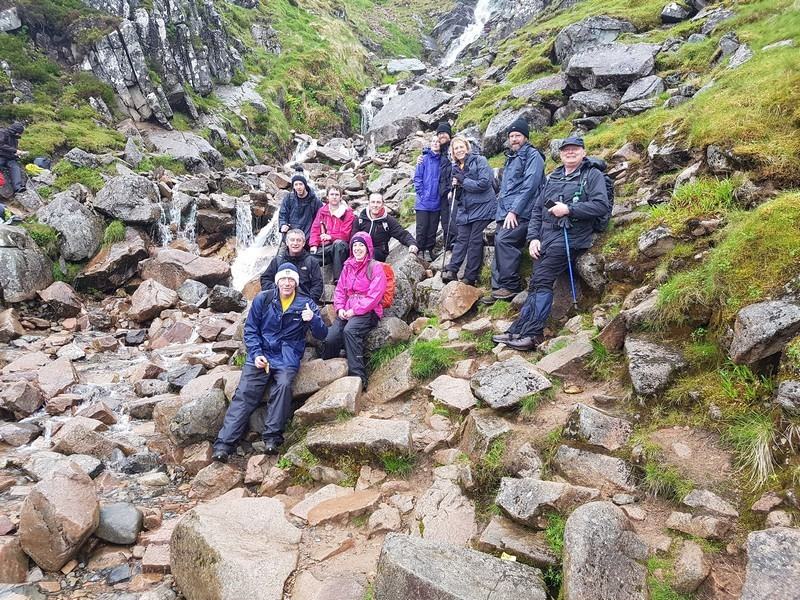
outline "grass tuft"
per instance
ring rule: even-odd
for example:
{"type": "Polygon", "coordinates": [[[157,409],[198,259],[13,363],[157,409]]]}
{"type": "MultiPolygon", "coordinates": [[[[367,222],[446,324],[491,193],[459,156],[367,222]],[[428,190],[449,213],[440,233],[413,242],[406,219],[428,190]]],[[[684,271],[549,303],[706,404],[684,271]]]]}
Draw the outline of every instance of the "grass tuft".
{"type": "Polygon", "coordinates": [[[387,474],[403,477],[408,477],[412,471],[416,461],[416,456],[409,454],[399,454],[391,452],[385,452],[380,455],[380,460],[384,470],[387,474]]]}
{"type": "Polygon", "coordinates": [[[372,373],[376,372],[381,367],[398,356],[408,348],[409,344],[405,342],[401,342],[397,344],[383,347],[372,352],[367,362],[368,370],[372,373]]]}
{"type": "Polygon", "coordinates": [[[752,411],[736,417],[729,428],[723,432],[722,439],[731,445],[736,453],[739,466],[743,471],[749,474],[749,480],[755,489],[764,484],[775,472],[776,463],[773,454],[773,448],[776,438],[776,430],[774,422],[770,416],[752,411]]]}
{"type": "Polygon", "coordinates": [[[411,348],[411,372],[414,377],[421,380],[429,379],[441,373],[454,365],[456,361],[460,358],[460,353],[455,349],[444,347],[440,340],[433,340],[429,341],[419,341],[413,344],[411,348]]]}
{"type": "Polygon", "coordinates": [[[109,246],[113,244],[124,240],[126,229],[124,223],[118,220],[113,220],[105,229],[103,239],[103,246],[109,246]]]}

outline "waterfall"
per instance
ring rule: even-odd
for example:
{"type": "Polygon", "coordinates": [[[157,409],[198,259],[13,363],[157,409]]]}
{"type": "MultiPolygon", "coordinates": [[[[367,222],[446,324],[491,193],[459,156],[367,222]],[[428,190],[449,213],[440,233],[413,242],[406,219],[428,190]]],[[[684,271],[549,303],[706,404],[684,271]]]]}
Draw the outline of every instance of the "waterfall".
{"type": "Polygon", "coordinates": [[[361,131],[362,135],[366,135],[371,125],[373,119],[379,110],[375,105],[376,100],[381,99],[383,107],[392,99],[398,95],[398,89],[396,84],[392,84],[385,91],[378,87],[370,89],[361,103],[361,131]]]}
{"type": "Polygon", "coordinates": [[[176,240],[184,240],[194,249],[196,241],[196,229],[197,207],[196,202],[193,200],[179,207],[173,200],[168,203],[161,202],[160,207],[161,215],[157,227],[157,235],[162,247],[166,247],[176,240]]]}
{"type": "Polygon", "coordinates": [[[253,222],[250,202],[241,198],[237,198],[236,203],[236,246],[237,250],[241,248],[246,248],[253,243],[253,222]]]}
{"type": "Polygon", "coordinates": [[[296,136],[296,147],[290,159],[283,167],[290,172],[294,170],[295,165],[304,163],[316,154],[317,142],[318,141],[306,135],[296,136]]]}
{"type": "Polygon", "coordinates": [[[491,0],[478,0],[474,13],[474,20],[464,31],[459,38],[452,43],[442,61],[441,65],[445,67],[449,67],[453,65],[461,52],[480,37],[483,31],[485,25],[489,20],[492,14],[491,0]]]}
{"type": "MultiPolygon", "coordinates": [[[[276,255],[280,245],[281,239],[278,220],[278,211],[276,210],[268,224],[264,226],[248,246],[237,249],[237,255],[231,267],[232,284],[235,289],[242,291],[245,285],[263,272],[271,259],[276,255]]],[[[237,243],[240,237],[237,229],[237,243]]],[[[237,208],[237,225],[238,223],[238,206],[237,208]]],[[[246,210],[249,214],[249,203],[246,210]]]]}

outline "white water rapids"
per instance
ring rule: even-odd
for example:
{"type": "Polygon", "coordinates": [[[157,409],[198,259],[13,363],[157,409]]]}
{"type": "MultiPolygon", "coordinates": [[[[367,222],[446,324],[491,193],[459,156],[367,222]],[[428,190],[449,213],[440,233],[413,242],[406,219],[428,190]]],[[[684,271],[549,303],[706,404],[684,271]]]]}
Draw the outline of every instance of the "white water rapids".
{"type": "Polygon", "coordinates": [[[441,63],[442,67],[449,67],[453,65],[461,52],[480,37],[483,31],[484,27],[491,17],[493,10],[491,5],[493,0],[478,0],[474,13],[473,21],[464,31],[450,46],[446,54],[441,63]]]}

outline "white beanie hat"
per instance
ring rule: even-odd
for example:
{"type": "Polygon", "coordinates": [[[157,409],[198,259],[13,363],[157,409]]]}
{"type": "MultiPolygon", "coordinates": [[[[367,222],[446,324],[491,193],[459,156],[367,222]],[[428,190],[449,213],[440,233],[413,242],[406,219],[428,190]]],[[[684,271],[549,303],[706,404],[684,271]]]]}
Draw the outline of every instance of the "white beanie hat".
{"type": "Polygon", "coordinates": [[[278,270],[273,281],[277,284],[281,278],[290,278],[294,280],[297,286],[300,282],[299,272],[296,267],[292,263],[286,262],[279,266],[278,270]]]}

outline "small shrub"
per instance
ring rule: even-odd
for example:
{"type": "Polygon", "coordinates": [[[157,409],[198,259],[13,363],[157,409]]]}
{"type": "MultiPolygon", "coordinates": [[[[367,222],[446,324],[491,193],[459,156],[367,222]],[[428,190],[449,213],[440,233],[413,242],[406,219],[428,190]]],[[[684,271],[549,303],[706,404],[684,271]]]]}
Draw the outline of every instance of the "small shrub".
{"type": "Polygon", "coordinates": [[[598,339],[591,339],[592,352],[586,363],[586,367],[594,380],[607,381],[616,377],[621,366],[621,357],[617,354],[609,352],[603,344],[598,339]]]}
{"type": "Polygon", "coordinates": [[[476,335],[471,332],[466,331],[462,331],[459,338],[467,342],[471,342],[475,344],[475,348],[479,353],[484,354],[491,352],[495,345],[492,340],[493,332],[490,331],[480,335],[476,335]]]}
{"type": "Polygon", "coordinates": [[[106,246],[122,241],[125,239],[126,228],[123,222],[119,220],[113,220],[105,229],[103,239],[103,245],[106,246]]]}
{"type": "Polygon", "coordinates": [[[247,358],[246,354],[239,354],[235,355],[232,362],[234,366],[242,368],[245,365],[247,358]]]}
{"type": "Polygon", "coordinates": [[[82,264],[67,262],[66,265],[66,271],[63,271],[58,261],[54,261],[52,267],[52,273],[54,281],[66,282],[64,283],[72,284],[75,279],[82,269],[82,264]]]}
{"type": "Polygon", "coordinates": [[[413,344],[411,348],[411,373],[416,379],[424,380],[435,376],[449,368],[457,361],[460,355],[455,349],[443,347],[441,340],[433,340],[431,341],[419,341],[413,344]]]}
{"type": "Polygon", "coordinates": [[[380,455],[380,459],[384,470],[388,474],[406,477],[412,472],[416,460],[415,456],[410,454],[406,455],[387,452],[380,455]]]}
{"type": "Polygon", "coordinates": [[[285,456],[281,456],[276,464],[277,467],[284,470],[288,470],[292,468],[293,464],[290,459],[285,456]]]}
{"type": "Polygon", "coordinates": [[[644,470],[643,486],[651,495],[679,502],[694,488],[692,482],[683,477],[674,467],[662,465],[658,459],[654,458],[649,460],[645,463],[644,470]]]}

